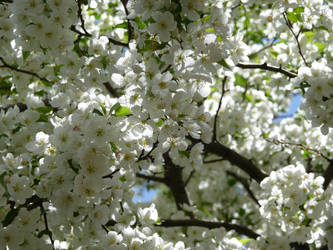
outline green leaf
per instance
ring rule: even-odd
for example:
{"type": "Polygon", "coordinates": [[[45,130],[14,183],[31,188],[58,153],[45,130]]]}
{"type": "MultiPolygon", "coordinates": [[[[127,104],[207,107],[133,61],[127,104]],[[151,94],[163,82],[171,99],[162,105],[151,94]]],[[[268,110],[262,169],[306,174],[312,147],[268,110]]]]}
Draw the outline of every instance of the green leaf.
{"type": "Polygon", "coordinates": [[[113,152],[117,152],[118,150],[117,146],[114,144],[116,143],[110,142],[112,149],[113,152]]]}
{"type": "MultiPolygon", "coordinates": [[[[245,100],[249,101],[247,102],[252,102],[253,100],[253,96],[247,93],[245,95],[245,100]]],[[[259,100],[259,102],[260,102],[260,101],[259,100]]]]}
{"type": "Polygon", "coordinates": [[[293,22],[297,22],[297,19],[296,15],[292,12],[288,12],[287,14],[287,18],[291,21],[293,22]]]}
{"type": "Polygon", "coordinates": [[[53,71],[55,76],[58,76],[60,74],[60,70],[63,65],[61,64],[62,65],[57,65],[53,67],[53,71]]]}
{"type": "Polygon", "coordinates": [[[163,121],[161,118],[159,121],[154,124],[159,127],[162,126],[163,122],[163,121]]]}
{"type": "Polygon", "coordinates": [[[29,56],[31,52],[29,51],[23,51],[22,56],[23,54],[23,59],[26,60],[28,56],[29,56]]]}
{"type": "Polygon", "coordinates": [[[275,59],[277,58],[278,54],[278,52],[272,49],[269,49],[269,52],[271,56],[275,59]]]}
{"type": "Polygon", "coordinates": [[[116,110],[115,115],[118,116],[127,116],[131,114],[130,109],[126,107],[122,106],[116,110]]]}
{"type": "Polygon", "coordinates": [[[317,42],[313,43],[316,45],[318,49],[318,53],[323,53],[324,49],[325,51],[326,46],[324,44],[317,42]]]}
{"type": "Polygon", "coordinates": [[[118,102],[112,106],[109,112],[110,116],[113,112],[114,111],[118,110],[121,106],[119,102],[118,102]]]}
{"type": "Polygon", "coordinates": [[[179,154],[185,156],[186,158],[190,158],[190,151],[188,151],[178,150],[179,154]]]}
{"type": "Polygon", "coordinates": [[[288,12],[287,15],[288,19],[293,22],[302,22],[301,12],[302,14],[304,11],[304,7],[298,7],[296,8],[291,12],[288,12]]]}
{"type": "Polygon", "coordinates": [[[309,43],[312,42],[313,38],[316,34],[316,33],[312,31],[308,31],[303,33],[305,34],[307,38],[307,42],[309,43]]]}
{"type": "Polygon", "coordinates": [[[231,68],[227,63],[225,60],[226,59],[222,59],[217,63],[224,67],[230,70],[231,70],[231,68]]]}
{"type": "Polygon", "coordinates": [[[52,87],[53,85],[53,83],[48,81],[41,80],[40,79],[39,84],[49,87],[52,87]]]}
{"type": "Polygon", "coordinates": [[[94,109],[93,112],[94,113],[101,116],[104,116],[102,112],[97,109],[94,109]]]}
{"type": "Polygon", "coordinates": [[[52,111],[53,111],[53,107],[49,106],[42,106],[44,107],[40,107],[36,109],[39,113],[44,114],[46,114],[52,111]]]}
{"type": "Polygon", "coordinates": [[[3,221],[2,222],[3,226],[5,227],[9,225],[15,218],[18,214],[19,210],[19,208],[15,208],[11,210],[7,213],[7,214],[3,221]]]}
{"type": "Polygon", "coordinates": [[[243,239],[239,239],[240,242],[244,245],[248,243],[253,239],[249,238],[245,238],[243,239]]]}
{"type": "Polygon", "coordinates": [[[106,109],[104,105],[104,104],[98,101],[97,101],[101,107],[104,114],[105,116],[107,113],[106,109]]]}
{"type": "Polygon", "coordinates": [[[243,23],[244,29],[247,29],[250,23],[250,20],[248,16],[247,15],[243,23]]]}
{"type": "Polygon", "coordinates": [[[136,16],[135,21],[138,26],[138,29],[143,29],[147,26],[146,25],[144,22],[140,21],[140,19],[138,16],[137,18],[136,16]]]}
{"type": "Polygon", "coordinates": [[[237,73],[235,75],[235,84],[241,86],[246,86],[247,82],[247,81],[244,77],[237,73]]]}
{"type": "Polygon", "coordinates": [[[34,92],[35,97],[36,96],[40,96],[41,97],[47,95],[47,92],[44,90],[39,90],[41,91],[34,92]]]}
{"type": "Polygon", "coordinates": [[[124,176],[122,176],[118,179],[122,182],[125,182],[126,181],[126,177],[124,176]]]}
{"type": "Polygon", "coordinates": [[[123,23],[118,24],[113,27],[115,28],[122,28],[127,29],[128,25],[127,22],[123,22],[123,23]]]}

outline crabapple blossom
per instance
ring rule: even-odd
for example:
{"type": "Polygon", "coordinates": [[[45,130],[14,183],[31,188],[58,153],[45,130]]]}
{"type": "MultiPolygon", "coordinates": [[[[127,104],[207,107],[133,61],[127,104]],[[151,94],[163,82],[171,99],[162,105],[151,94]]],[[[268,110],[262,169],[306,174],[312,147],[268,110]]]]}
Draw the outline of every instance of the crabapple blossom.
{"type": "Polygon", "coordinates": [[[333,3],[325,0],[291,0],[287,1],[217,0],[119,0],[4,0],[0,5],[0,249],[12,250],[23,249],[157,249],[162,250],[217,249],[332,249],[333,163],[333,104],[333,39],[333,3]],[[302,105],[289,117],[288,109],[294,95],[302,96],[302,105]],[[141,190],[154,192],[153,199],[137,202],[141,190]]]}

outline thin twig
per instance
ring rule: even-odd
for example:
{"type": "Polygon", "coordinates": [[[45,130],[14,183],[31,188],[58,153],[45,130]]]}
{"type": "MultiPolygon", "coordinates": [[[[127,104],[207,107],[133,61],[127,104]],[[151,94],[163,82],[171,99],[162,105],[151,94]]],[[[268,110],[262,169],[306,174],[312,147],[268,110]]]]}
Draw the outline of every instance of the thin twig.
{"type": "Polygon", "coordinates": [[[274,37],[271,43],[265,46],[257,51],[252,53],[249,55],[247,56],[250,58],[258,54],[267,49],[272,47],[274,45],[275,41],[279,40],[275,37],[274,37]]]}
{"type": "Polygon", "coordinates": [[[190,173],[190,174],[186,180],[184,184],[185,186],[185,188],[193,176],[195,172],[194,168],[190,173]]]}
{"type": "Polygon", "coordinates": [[[288,18],[287,17],[286,12],[284,12],[283,15],[283,17],[285,21],[287,26],[291,32],[295,39],[298,47],[298,51],[302,58],[302,59],[306,66],[309,66],[305,59],[303,54],[301,48],[298,38],[301,32],[301,29],[297,35],[296,35],[292,27],[292,25],[288,18]]]}
{"type": "Polygon", "coordinates": [[[154,142],[151,150],[145,155],[143,155],[144,153],[144,151],[142,152],[137,161],[138,162],[144,160],[145,160],[151,157],[152,156],[150,156],[153,151],[158,145],[158,141],[154,142]]]}
{"type": "Polygon", "coordinates": [[[40,208],[43,215],[44,222],[46,233],[47,231],[47,235],[48,235],[52,245],[52,249],[54,250],[55,249],[54,246],[54,240],[52,236],[52,233],[49,228],[48,224],[47,215],[45,210],[42,204],[40,204],[40,208]]]}
{"type": "Polygon", "coordinates": [[[128,44],[132,39],[132,28],[130,22],[130,20],[128,18],[129,12],[127,8],[127,6],[128,0],[121,0],[122,3],[126,14],[127,23],[128,35],[128,44]]]}
{"type": "Polygon", "coordinates": [[[298,147],[308,151],[313,152],[320,156],[326,160],[330,162],[331,160],[331,159],[318,150],[310,148],[307,146],[300,143],[296,143],[290,142],[285,141],[276,139],[271,139],[265,138],[265,140],[271,143],[278,145],[285,145],[298,147]]]}
{"type": "Polygon", "coordinates": [[[215,117],[214,116],[214,121],[213,136],[212,141],[216,141],[217,135],[217,122],[218,114],[222,104],[222,100],[226,91],[225,90],[225,85],[227,80],[227,76],[225,76],[222,82],[222,91],[218,106],[215,117]]]}
{"type": "Polygon", "coordinates": [[[106,179],[104,178],[111,178],[112,179],[115,173],[116,174],[119,170],[120,172],[120,168],[117,169],[113,171],[113,172],[102,177],[102,178],[106,179]]]}
{"type": "Polygon", "coordinates": [[[260,206],[260,205],[257,199],[254,194],[250,188],[248,181],[243,177],[242,177],[231,171],[227,170],[226,173],[231,176],[235,178],[235,179],[241,183],[252,199],[256,204],[260,206]]]}
{"type": "Polygon", "coordinates": [[[270,66],[266,64],[268,63],[258,64],[249,64],[239,63],[235,66],[245,69],[261,69],[266,70],[283,74],[289,77],[289,78],[293,78],[297,77],[297,73],[290,72],[281,68],[281,65],[280,67],[270,66]]]}
{"type": "Polygon", "coordinates": [[[78,9],[78,13],[77,14],[79,18],[81,23],[81,27],[84,32],[86,36],[90,36],[91,38],[91,34],[86,30],[85,26],[85,22],[82,15],[82,9],[81,4],[82,6],[82,0],[77,0],[78,9]]]}

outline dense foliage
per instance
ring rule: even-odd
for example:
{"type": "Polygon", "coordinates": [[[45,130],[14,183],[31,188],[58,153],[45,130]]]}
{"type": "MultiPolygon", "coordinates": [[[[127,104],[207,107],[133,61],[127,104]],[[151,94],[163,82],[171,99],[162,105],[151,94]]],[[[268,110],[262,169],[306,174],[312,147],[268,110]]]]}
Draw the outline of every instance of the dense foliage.
{"type": "Polygon", "coordinates": [[[333,3],[325,0],[240,0],[1,0],[0,8],[0,249],[18,250],[23,249],[164,249],[333,249],[333,153],[333,3]],[[303,94],[303,103],[296,115],[278,122],[273,119],[288,109],[292,93],[303,94]],[[135,186],[156,190],[157,194],[151,203],[133,202],[135,186]]]}

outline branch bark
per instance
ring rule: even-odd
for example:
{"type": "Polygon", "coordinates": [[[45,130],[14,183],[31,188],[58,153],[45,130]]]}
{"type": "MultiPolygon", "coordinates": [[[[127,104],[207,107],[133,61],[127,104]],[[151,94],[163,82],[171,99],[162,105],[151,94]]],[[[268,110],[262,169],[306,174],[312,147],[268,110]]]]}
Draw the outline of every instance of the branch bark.
{"type": "Polygon", "coordinates": [[[12,70],[18,72],[30,75],[35,77],[43,81],[50,82],[50,81],[45,78],[40,76],[36,73],[26,70],[22,69],[20,69],[14,66],[7,63],[3,58],[4,57],[0,57],[0,61],[4,64],[0,66],[0,68],[7,68],[12,70]]]}
{"type": "Polygon", "coordinates": [[[331,160],[326,170],[323,175],[323,176],[325,180],[323,186],[323,187],[325,191],[328,187],[333,178],[333,160],[331,160]]]}
{"type": "Polygon", "coordinates": [[[270,66],[266,64],[268,63],[258,64],[251,64],[237,63],[236,66],[243,69],[261,69],[266,70],[283,74],[289,77],[289,78],[293,78],[297,77],[297,74],[283,69],[280,67],[270,66]]]}
{"type": "Polygon", "coordinates": [[[162,220],[161,224],[156,225],[156,226],[165,227],[172,227],[193,226],[204,227],[210,229],[211,229],[223,227],[228,231],[233,230],[235,230],[238,234],[245,235],[251,238],[255,239],[261,236],[250,229],[242,225],[234,224],[223,222],[214,222],[206,221],[195,219],[189,219],[187,220],[162,220]]]}
{"type": "MultiPolygon", "coordinates": [[[[221,156],[223,159],[228,160],[231,164],[235,165],[241,169],[245,172],[253,179],[259,183],[265,178],[269,175],[262,172],[259,167],[255,165],[252,161],[241,155],[235,151],[231,149],[216,141],[208,144],[204,144],[205,146],[205,151],[211,153],[221,156]]],[[[196,143],[200,141],[193,138],[191,138],[192,142],[196,143]]]]}

